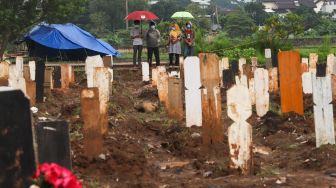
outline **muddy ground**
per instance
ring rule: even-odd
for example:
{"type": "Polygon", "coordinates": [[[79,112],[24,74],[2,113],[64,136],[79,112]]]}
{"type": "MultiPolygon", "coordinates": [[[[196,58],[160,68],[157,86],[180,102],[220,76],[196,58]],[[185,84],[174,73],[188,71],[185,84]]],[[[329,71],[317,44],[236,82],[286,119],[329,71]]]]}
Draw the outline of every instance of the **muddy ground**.
{"type": "Polygon", "coordinates": [[[264,118],[257,118],[255,111],[248,121],[253,127],[254,160],[254,174],[249,176],[241,176],[238,171],[233,171],[228,168],[229,156],[229,150],[227,140],[227,130],[232,122],[227,116],[225,90],[222,91],[223,124],[225,132],[225,141],[208,149],[202,145],[201,128],[196,127],[186,128],[184,121],[179,122],[168,118],[163,107],[151,113],[146,113],[135,109],[134,105],[143,99],[158,102],[156,89],[141,82],[141,73],[139,69],[124,69],[115,69],[113,92],[110,99],[109,122],[109,133],[104,139],[104,158],[99,158],[90,161],[83,155],[82,128],[82,122],[80,118],[80,108],[79,93],[86,83],[82,77],[77,77],[77,83],[65,93],[57,91],[53,91],[47,95],[46,102],[38,105],[39,111],[34,117],[50,117],[64,119],[70,123],[72,160],[73,170],[84,183],[85,187],[120,188],[129,187],[160,188],[191,187],[195,188],[240,187],[336,187],[336,146],[327,145],[317,149],[315,143],[312,96],[305,96],[305,116],[300,116],[293,113],[281,114],[280,109],[280,99],[278,94],[271,94],[270,110],[264,118]]]}

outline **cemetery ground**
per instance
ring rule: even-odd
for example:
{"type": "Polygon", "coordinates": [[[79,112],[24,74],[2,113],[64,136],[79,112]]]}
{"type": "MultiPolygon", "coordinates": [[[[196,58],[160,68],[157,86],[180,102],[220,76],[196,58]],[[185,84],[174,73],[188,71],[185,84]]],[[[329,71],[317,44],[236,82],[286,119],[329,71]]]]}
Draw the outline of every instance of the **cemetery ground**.
{"type": "Polygon", "coordinates": [[[156,88],[142,82],[141,69],[135,68],[120,68],[114,70],[114,76],[113,93],[110,97],[109,108],[109,132],[104,138],[104,151],[98,159],[90,160],[84,156],[83,148],[82,121],[80,115],[80,90],[85,87],[84,74],[75,76],[77,83],[66,92],[53,91],[46,95],[46,102],[37,105],[39,112],[33,115],[36,121],[39,117],[56,118],[68,120],[70,126],[72,167],[75,174],[84,181],[85,187],[179,187],[336,187],[336,146],[326,145],[316,149],[313,114],[313,102],[311,94],[304,96],[305,114],[301,116],[294,113],[281,114],[279,93],[273,93],[270,97],[270,111],[262,118],[257,117],[256,112],[246,121],[253,126],[253,175],[244,176],[235,171],[229,169],[229,150],[227,134],[228,126],[234,122],[227,116],[226,90],[221,89],[222,101],[222,118],[225,134],[224,142],[210,147],[204,147],[201,136],[202,128],[198,127],[186,128],[185,121],[178,121],[169,119],[163,106],[159,105],[156,88]],[[150,101],[147,109],[139,108],[141,101],[150,101]]]}

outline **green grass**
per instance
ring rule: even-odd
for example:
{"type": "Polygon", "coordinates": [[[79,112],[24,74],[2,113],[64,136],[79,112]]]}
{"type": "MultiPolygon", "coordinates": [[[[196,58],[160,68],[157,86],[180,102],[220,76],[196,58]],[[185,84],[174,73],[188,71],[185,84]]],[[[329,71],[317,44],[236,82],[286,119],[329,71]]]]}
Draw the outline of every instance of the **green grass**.
{"type": "MultiPolygon", "coordinates": [[[[309,54],[312,53],[317,53],[318,51],[318,47],[320,46],[305,46],[307,47],[302,47],[298,48],[299,51],[301,55],[301,57],[309,57],[309,54]]],[[[331,53],[336,53],[336,47],[332,47],[331,49],[331,53]]]]}

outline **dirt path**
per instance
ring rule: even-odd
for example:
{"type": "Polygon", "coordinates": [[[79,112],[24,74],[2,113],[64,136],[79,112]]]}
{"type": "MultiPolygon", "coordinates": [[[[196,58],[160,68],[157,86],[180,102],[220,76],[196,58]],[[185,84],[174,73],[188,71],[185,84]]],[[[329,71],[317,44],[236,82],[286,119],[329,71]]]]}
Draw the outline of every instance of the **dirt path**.
{"type": "Polygon", "coordinates": [[[162,188],[177,187],[205,187],[209,188],[226,187],[336,187],[336,146],[324,146],[318,149],[315,148],[314,126],[312,116],[312,103],[309,96],[305,96],[305,116],[303,117],[292,114],[279,115],[279,96],[271,95],[271,110],[264,118],[258,118],[254,112],[252,117],[247,121],[253,126],[254,158],[254,175],[248,176],[240,176],[238,172],[228,170],[228,162],[229,150],[227,142],[227,128],[233,122],[226,116],[226,106],[225,91],[223,91],[223,118],[225,134],[225,142],[210,148],[204,148],[201,141],[201,128],[193,127],[189,129],[184,127],[185,122],[177,122],[168,118],[162,107],[151,113],[138,112],[133,106],[141,100],[149,100],[157,103],[157,94],[155,88],[142,84],[140,71],[135,69],[127,70],[115,70],[115,78],[116,82],[113,87],[113,94],[111,98],[109,116],[110,130],[104,141],[104,157],[90,161],[83,155],[82,137],[81,130],[82,123],[80,118],[79,93],[81,86],[74,87],[66,94],[54,92],[47,96],[47,103],[37,106],[40,110],[37,116],[49,116],[69,120],[71,128],[71,140],[73,167],[74,172],[83,179],[86,187],[158,187],[162,188]]]}

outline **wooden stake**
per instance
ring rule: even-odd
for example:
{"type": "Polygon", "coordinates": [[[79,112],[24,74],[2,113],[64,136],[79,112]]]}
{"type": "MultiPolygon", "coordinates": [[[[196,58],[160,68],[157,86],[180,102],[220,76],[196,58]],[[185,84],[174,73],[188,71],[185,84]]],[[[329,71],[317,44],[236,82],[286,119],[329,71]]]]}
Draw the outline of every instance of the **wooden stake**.
{"type": "Polygon", "coordinates": [[[243,67],[246,63],[246,59],[244,58],[240,58],[239,61],[239,71],[241,76],[244,72],[243,67]]]}
{"type": "Polygon", "coordinates": [[[109,90],[110,82],[110,74],[107,67],[96,67],[95,69],[93,85],[99,89],[100,113],[100,117],[101,133],[105,136],[108,132],[108,114],[109,98],[109,94],[110,88],[109,90]]]}
{"type": "Polygon", "coordinates": [[[218,58],[216,54],[205,53],[201,53],[199,56],[201,62],[200,65],[202,89],[201,96],[202,94],[202,122],[203,130],[202,134],[203,140],[203,144],[208,145],[220,143],[224,140],[224,132],[223,127],[221,123],[221,111],[222,113],[221,105],[220,82],[219,71],[218,58]]]}
{"type": "Polygon", "coordinates": [[[168,98],[168,76],[167,72],[161,72],[159,73],[158,84],[158,92],[160,103],[162,103],[167,110],[168,100],[167,102],[168,98]]]}
{"type": "Polygon", "coordinates": [[[309,70],[308,65],[309,67],[308,62],[308,58],[302,58],[302,62],[301,66],[302,68],[302,75],[304,72],[308,72],[309,70]]]}
{"type": "Polygon", "coordinates": [[[335,56],[333,54],[329,54],[327,58],[327,64],[326,73],[329,74],[335,74],[336,72],[334,70],[334,66],[335,68],[334,62],[335,56]]]}
{"type": "Polygon", "coordinates": [[[70,84],[71,76],[71,69],[69,64],[62,64],[60,65],[61,69],[61,88],[64,89],[68,89],[70,84]]]}
{"type": "Polygon", "coordinates": [[[257,68],[258,64],[257,59],[257,57],[251,57],[252,70],[253,74],[254,72],[257,68]]]}
{"type": "Polygon", "coordinates": [[[175,77],[170,77],[168,80],[168,101],[167,99],[168,105],[168,113],[169,117],[170,117],[177,120],[182,120],[184,116],[183,110],[182,91],[182,85],[181,80],[175,77]]]}
{"type": "Polygon", "coordinates": [[[152,84],[154,87],[157,86],[158,78],[158,72],[157,68],[153,68],[152,71],[152,84]]]}
{"type": "Polygon", "coordinates": [[[306,94],[312,94],[312,73],[310,72],[304,72],[302,75],[302,79],[303,93],[306,94]]]}
{"type": "Polygon", "coordinates": [[[334,122],[332,101],[331,82],[331,78],[329,74],[325,77],[317,77],[313,75],[312,80],[313,89],[314,111],[314,117],[316,137],[316,147],[320,147],[321,145],[328,144],[335,144],[334,122]]]}
{"type": "Polygon", "coordinates": [[[35,106],[36,102],[36,85],[35,81],[29,80],[24,80],[26,81],[25,85],[26,83],[26,88],[27,96],[29,97],[30,103],[31,106],[35,106]]]}
{"type": "Polygon", "coordinates": [[[146,62],[142,62],[142,81],[144,82],[148,82],[150,81],[149,64],[146,62]]]}
{"type": "Polygon", "coordinates": [[[254,83],[256,95],[256,111],[258,116],[261,117],[265,115],[269,110],[269,92],[268,94],[269,88],[269,79],[268,72],[267,70],[262,68],[257,68],[254,74],[254,79],[255,83],[254,83]]]}
{"type": "Polygon", "coordinates": [[[332,74],[331,77],[331,82],[332,86],[331,84],[332,91],[332,95],[334,100],[336,99],[336,75],[332,74]]]}
{"type": "Polygon", "coordinates": [[[29,67],[30,73],[30,77],[32,81],[35,81],[36,70],[36,66],[35,61],[29,61],[29,67]]]}
{"type": "Polygon", "coordinates": [[[104,64],[102,58],[101,59],[100,55],[96,55],[98,56],[89,56],[86,58],[85,65],[85,71],[87,78],[87,85],[90,89],[90,87],[94,87],[93,82],[94,72],[96,67],[104,67],[104,64]]]}
{"type": "Polygon", "coordinates": [[[271,49],[267,48],[266,50],[265,48],[265,57],[266,65],[266,69],[268,69],[272,68],[273,64],[272,66],[272,56],[271,49]]]}
{"type": "Polygon", "coordinates": [[[81,92],[81,117],[84,123],[83,126],[83,134],[84,152],[86,156],[90,159],[98,157],[103,151],[103,137],[101,131],[101,127],[99,123],[100,119],[100,110],[99,93],[98,88],[84,88],[81,92]]]}
{"type": "Polygon", "coordinates": [[[252,151],[252,130],[251,126],[246,121],[252,114],[252,109],[250,95],[248,88],[242,85],[236,85],[227,91],[227,98],[228,116],[235,122],[228,128],[228,138],[230,150],[230,168],[235,169],[240,169],[243,174],[247,175],[252,174],[253,170],[252,151]]]}
{"type": "Polygon", "coordinates": [[[251,101],[251,104],[254,105],[256,104],[256,98],[255,83],[254,78],[251,78],[249,81],[249,89],[251,101]]]}
{"type": "Polygon", "coordinates": [[[316,66],[318,59],[318,55],[315,53],[310,53],[309,58],[309,72],[316,73],[316,66]]]}
{"type": "Polygon", "coordinates": [[[303,108],[303,99],[301,75],[301,71],[300,56],[299,52],[295,51],[283,51],[278,53],[278,57],[279,61],[280,87],[281,105],[281,109],[283,113],[291,112],[295,112],[301,115],[304,113],[303,108]]]}
{"type": "Polygon", "coordinates": [[[275,66],[275,68],[271,68],[267,71],[269,71],[269,92],[275,93],[278,92],[279,87],[278,84],[278,70],[275,66]]]}
{"type": "Polygon", "coordinates": [[[201,93],[200,86],[201,88],[200,71],[200,62],[199,58],[194,56],[195,57],[187,57],[185,60],[184,64],[185,94],[186,116],[186,125],[187,127],[196,126],[202,126],[202,112],[201,93]]]}

